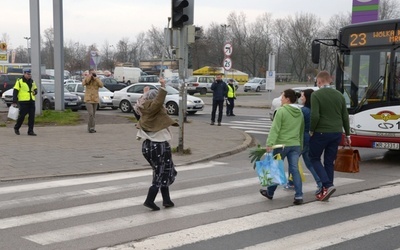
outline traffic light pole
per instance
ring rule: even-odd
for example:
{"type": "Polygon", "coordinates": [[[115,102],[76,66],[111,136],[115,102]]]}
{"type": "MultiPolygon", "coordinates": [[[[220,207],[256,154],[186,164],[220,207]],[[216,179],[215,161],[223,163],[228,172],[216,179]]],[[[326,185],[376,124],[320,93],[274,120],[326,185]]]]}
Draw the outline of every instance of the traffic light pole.
{"type": "Polygon", "coordinates": [[[183,84],[180,86],[179,111],[179,128],[180,126],[179,137],[178,152],[183,153],[184,147],[184,124],[186,121],[187,99],[186,83],[188,62],[188,56],[187,33],[187,26],[183,26],[183,27],[179,29],[179,48],[178,46],[179,52],[179,78],[183,80],[183,84]]]}

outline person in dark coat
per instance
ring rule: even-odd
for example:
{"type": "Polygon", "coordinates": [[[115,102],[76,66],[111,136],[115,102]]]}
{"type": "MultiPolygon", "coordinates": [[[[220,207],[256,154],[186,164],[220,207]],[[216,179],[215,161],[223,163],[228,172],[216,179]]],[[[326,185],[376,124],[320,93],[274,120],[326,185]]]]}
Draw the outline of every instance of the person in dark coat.
{"type": "Polygon", "coordinates": [[[227,84],[223,81],[222,80],[222,75],[220,75],[222,74],[216,75],[216,81],[212,83],[211,89],[213,92],[213,100],[211,118],[211,124],[209,125],[215,125],[216,111],[218,107],[218,118],[217,123],[218,121],[218,126],[221,126],[222,117],[223,113],[223,108],[224,100],[227,94],[228,90],[227,84]]]}

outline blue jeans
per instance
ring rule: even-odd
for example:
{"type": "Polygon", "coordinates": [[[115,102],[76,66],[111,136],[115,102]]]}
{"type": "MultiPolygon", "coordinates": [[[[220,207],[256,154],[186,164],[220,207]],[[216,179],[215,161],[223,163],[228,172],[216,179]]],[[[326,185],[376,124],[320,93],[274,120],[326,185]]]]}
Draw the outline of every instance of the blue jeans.
{"type": "Polygon", "coordinates": [[[309,145],[304,145],[304,146],[303,150],[301,154],[303,158],[305,164],[307,168],[312,175],[314,179],[315,180],[318,187],[322,187],[322,183],[317,173],[314,168],[309,156],[309,145]]]}
{"type": "MultiPolygon", "coordinates": [[[[287,147],[276,149],[274,149],[273,153],[274,155],[278,153],[280,153],[283,161],[287,156],[289,169],[288,168],[289,173],[291,173],[293,177],[293,182],[295,190],[295,199],[302,199],[303,194],[302,189],[302,183],[300,173],[298,169],[298,164],[299,158],[301,151],[300,146],[287,146],[287,147]]],[[[269,195],[273,196],[275,191],[277,187],[277,185],[272,185],[267,188],[268,192],[269,195]]]]}
{"type": "Polygon", "coordinates": [[[322,183],[323,187],[328,188],[333,186],[334,172],[334,162],[336,158],[338,147],[341,141],[342,133],[323,133],[315,132],[310,139],[310,147],[309,156],[312,164],[322,183]],[[321,159],[322,153],[324,153],[324,164],[322,164],[321,159]]]}

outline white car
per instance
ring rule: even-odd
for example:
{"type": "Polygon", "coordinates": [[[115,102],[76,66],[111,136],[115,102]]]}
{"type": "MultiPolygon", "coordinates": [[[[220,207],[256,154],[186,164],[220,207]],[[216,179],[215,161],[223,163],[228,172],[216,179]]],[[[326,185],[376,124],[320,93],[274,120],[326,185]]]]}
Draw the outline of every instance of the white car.
{"type": "MultiPolygon", "coordinates": [[[[272,122],[275,115],[276,111],[280,106],[281,108],[281,98],[282,94],[278,97],[273,99],[271,104],[271,108],[269,112],[269,115],[272,122]]],[[[291,88],[297,93],[299,93],[303,90],[308,89],[312,89],[315,91],[319,89],[318,87],[293,87],[295,88],[291,88]]]]}
{"type": "MultiPolygon", "coordinates": [[[[113,104],[114,108],[120,108],[122,112],[127,113],[131,112],[138,99],[143,95],[143,91],[144,87],[148,86],[152,89],[157,89],[161,87],[161,83],[137,83],[126,87],[118,91],[114,91],[113,104]]],[[[167,111],[169,115],[179,115],[179,91],[169,86],[165,86],[168,93],[165,99],[165,104],[167,111]]],[[[202,99],[193,96],[187,95],[187,114],[194,114],[198,111],[202,111],[204,107],[204,103],[202,99]]]]}
{"type": "Polygon", "coordinates": [[[250,91],[254,91],[259,92],[266,89],[266,79],[264,78],[254,78],[248,81],[248,82],[244,84],[244,92],[250,91]]]}
{"type": "MultiPolygon", "coordinates": [[[[112,103],[113,95],[114,93],[108,90],[107,88],[103,87],[104,88],[99,88],[99,101],[98,109],[103,108],[109,107],[113,109],[117,109],[118,108],[114,108],[112,103]]],[[[85,88],[82,84],[81,82],[77,81],[75,82],[71,82],[64,85],[65,87],[68,91],[81,97],[82,101],[84,100],[85,88]]]]}

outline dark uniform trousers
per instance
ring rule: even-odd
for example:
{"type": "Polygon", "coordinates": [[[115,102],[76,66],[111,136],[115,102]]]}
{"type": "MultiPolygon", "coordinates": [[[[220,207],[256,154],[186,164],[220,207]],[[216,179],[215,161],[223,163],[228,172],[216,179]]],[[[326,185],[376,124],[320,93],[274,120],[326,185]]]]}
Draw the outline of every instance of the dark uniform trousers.
{"type": "Polygon", "coordinates": [[[35,101],[21,101],[23,102],[19,102],[19,116],[16,123],[14,127],[15,129],[19,130],[27,114],[29,115],[28,120],[28,133],[34,132],[33,131],[35,115],[35,101]]]}

